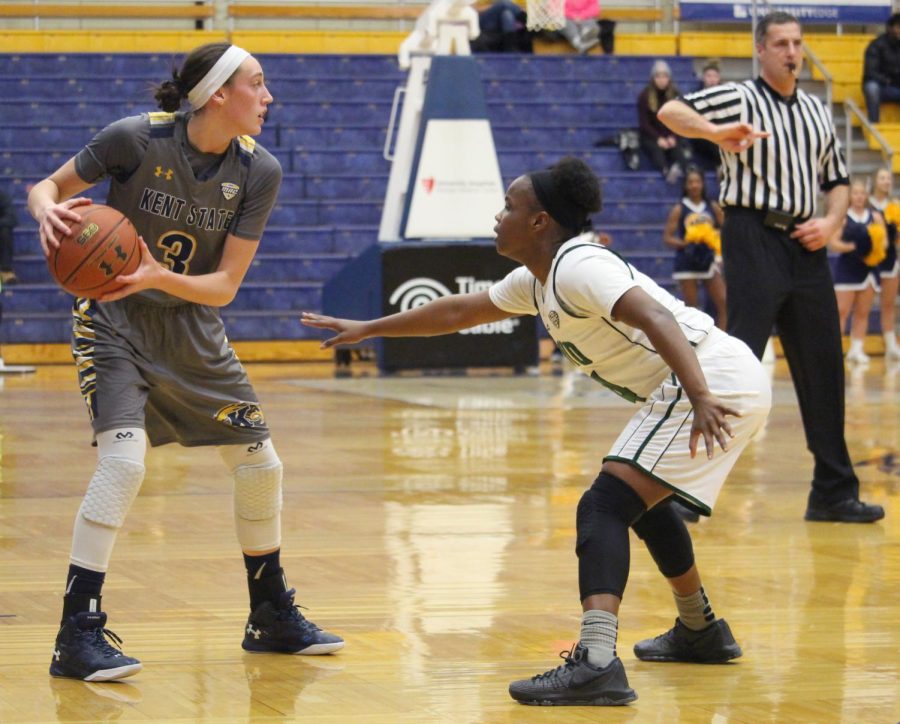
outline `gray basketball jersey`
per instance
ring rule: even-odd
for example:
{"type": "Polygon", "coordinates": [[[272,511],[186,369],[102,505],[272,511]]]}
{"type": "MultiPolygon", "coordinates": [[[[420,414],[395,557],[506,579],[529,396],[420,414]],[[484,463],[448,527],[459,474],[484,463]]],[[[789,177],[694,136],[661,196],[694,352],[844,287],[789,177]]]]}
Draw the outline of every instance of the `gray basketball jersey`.
{"type": "MultiPolygon", "coordinates": [[[[139,165],[125,180],[112,177],[107,203],[130,218],[156,260],[177,274],[198,275],[214,272],[220,262],[227,234],[232,230],[245,201],[249,177],[254,165],[278,162],[249,136],[242,136],[232,141],[217,170],[206,180],[197,180],[183,149],[186,139],[186,116],[180,113],[153,112],[148,114],[150,129],[148,145],[139,165]]],[[[134,295],[154,303],[166,305],[184,304],[183,300],[158,290],[146,290],[134,295]]]]}

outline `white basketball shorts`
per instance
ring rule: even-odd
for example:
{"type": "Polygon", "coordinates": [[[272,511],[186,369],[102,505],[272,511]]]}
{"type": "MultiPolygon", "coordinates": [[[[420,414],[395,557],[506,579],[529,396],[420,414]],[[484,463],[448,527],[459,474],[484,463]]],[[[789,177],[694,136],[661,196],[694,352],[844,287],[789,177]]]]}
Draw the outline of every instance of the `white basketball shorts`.
{"type": "Polygon", "coordinates": [[[743,342],[715,328],[695,350],[710,391],[721,400],[741,413],[741,417],[727,418],[735,437],[729,440],[727,451],[723,451],[716,442],[714,458],[707,459],[704,442],[700,438],[696,457],[691,458],[689,444],[693,415],[692,405],[674,374],[669,376],[646,401],[641,410],[633,416],[604,459],[627,463],[641,470],[706,514],[710,514],[724,482],[738,458],[753,436],[765,424],[771,405],[771,386],[769,376],[760,362],[743,342]]]}

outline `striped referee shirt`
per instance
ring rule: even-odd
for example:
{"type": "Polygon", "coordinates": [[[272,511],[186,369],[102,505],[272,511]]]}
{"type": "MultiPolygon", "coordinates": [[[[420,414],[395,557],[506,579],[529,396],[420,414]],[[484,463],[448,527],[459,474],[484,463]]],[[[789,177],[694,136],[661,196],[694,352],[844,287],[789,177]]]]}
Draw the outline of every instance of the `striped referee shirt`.
{"type": "Polygon", "coordinates": [[[768,138],[757,139],[750,147],[738,154],[720,149],[724,172],[720,193],[720,204],[763,210],[778,210],[804,220],[815,214],[817,186],[826,191],[836,186],[849,183],[846,165],[831,117],[821,101],[799,89],[791,97],[783,97],[762,79],[730,83],[683,95],[680,99],[709,121],[718,124],[744,122],[771,134],[768,138]]]}

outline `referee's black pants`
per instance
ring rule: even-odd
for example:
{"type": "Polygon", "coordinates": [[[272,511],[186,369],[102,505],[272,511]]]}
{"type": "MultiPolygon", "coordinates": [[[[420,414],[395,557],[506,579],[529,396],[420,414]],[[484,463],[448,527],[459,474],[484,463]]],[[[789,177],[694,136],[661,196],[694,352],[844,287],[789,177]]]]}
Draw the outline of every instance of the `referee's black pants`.
{"type": "Polygon", "coordinates": [[[845,396],[844,367],[837,305],[826,249],[808,252],[788,233],[764,226],[762,213],[753,210],[730,207],[726,209],[722,236],[724,269],[727,291],[728,332],[743,340],[761,360],[774,325],[777,329],[797,394],[808,447],[816,460],[809,502],[827,506],[842,499],[858,498],[858,480],[853,470],[844,436],[845,396]]]}

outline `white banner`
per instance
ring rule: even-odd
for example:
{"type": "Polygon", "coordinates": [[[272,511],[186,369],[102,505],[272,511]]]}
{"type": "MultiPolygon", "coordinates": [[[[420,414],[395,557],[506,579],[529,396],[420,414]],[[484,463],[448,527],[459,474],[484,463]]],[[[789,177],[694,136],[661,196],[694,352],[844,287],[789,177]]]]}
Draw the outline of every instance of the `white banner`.
{"type": "Polygon", "coordinates": [[[504,192],[489,122],[485,119],[432,119],[427,122],[405,233],[405,238],[452,239],[493,238],[494,216],[503,208],[504,192]]]}

